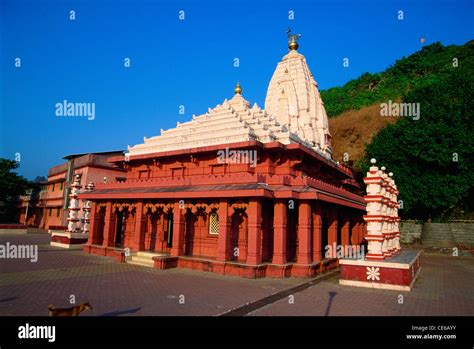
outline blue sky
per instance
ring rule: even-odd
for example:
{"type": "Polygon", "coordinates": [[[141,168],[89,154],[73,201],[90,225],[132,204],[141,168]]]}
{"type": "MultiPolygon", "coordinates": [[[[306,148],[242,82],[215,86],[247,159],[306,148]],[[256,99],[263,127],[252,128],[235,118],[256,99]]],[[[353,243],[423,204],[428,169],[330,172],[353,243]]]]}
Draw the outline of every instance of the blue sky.
{"type": "Polygon", "coordinates": [[[185,121],[232,96],[236,82],[241,81],[244,98],[263,107],[267,87],[277,63],[287,51],[286,30],[288,26],[302,35],[299,52],[305,55],[310,68],[321,89],[339,86],[365,72],[379,72],[398,59],[420,49],[420,38],[425,36],[426,44],[439,41],[445,44],[463,44],[473,38],[474,5],[472,1],[441,0],[333,1],[302,0],[272,1],[152,1],[134,0],[120,1],[0,0],[0,157],[13,159],[18,152],[21,157],[19,173],[30,179],[47,174],[48,168],[62,162],[62,157],[75,153],[116,150],[142,142],[144,138],[159,134],[160,129],[174,127],[177,121],[185,121]],[[63,101],[96,103],[96,118],[90,121],[85,117],[63,117],[55,115],[55,104],[63,101]],[[350,66],[344,69],[342,61],[345,56],[349,58],[350,66]],[[397,20],[398,10],[404,11],[404,21],[397,20]],[[70,9],[77,13],[74,22],[69,19],[70,9]],[[126,57],[131,59],[130,69],[123,66],[126,57]],[[14,67],[16,57],[21,58],[21,68],[14,67]],[[185,115],[179,115],[179,105],[185,105],[185,115]],[[234,58],[240,58],[240,67],[234,68],[234,58]],[[184,10],[185,21],[179,19],[179,10],[184,10]],[[294,21],[287,18],[290,10],[294,11],[294,21]]]}

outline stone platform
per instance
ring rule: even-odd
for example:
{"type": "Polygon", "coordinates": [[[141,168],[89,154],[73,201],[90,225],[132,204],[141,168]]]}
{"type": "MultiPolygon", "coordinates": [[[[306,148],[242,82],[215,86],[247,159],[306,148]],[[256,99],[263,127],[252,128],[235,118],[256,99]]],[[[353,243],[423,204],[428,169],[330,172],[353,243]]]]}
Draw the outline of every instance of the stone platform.
{"type": "Polygon", "coordinates": [[[0,234],[6,234],[10,235],[13,234],[27,234],[27,226],[22,224],[0,224],[0,234]]]}
{"type": "Polygon", "coordinates": [[[50,231],[51,236],[51,240],[50,245],[53,246],[71,249],[83,249],[83,245],[87,242],[88,238],[88,234],[78,233],[73,233],[61,231],[56,231],[52,230],[54,231],[50,231]]]}
{"type": "Polygon", "coordinates": [[[398,255],[380,261],[360,259],[340,259],[339,263],[341,270],[341,276],[339,282],[342,285],[395,290],[410,291],[421,269],[420,262],[420,251],[410,251],[402,250],[398,255]]]}

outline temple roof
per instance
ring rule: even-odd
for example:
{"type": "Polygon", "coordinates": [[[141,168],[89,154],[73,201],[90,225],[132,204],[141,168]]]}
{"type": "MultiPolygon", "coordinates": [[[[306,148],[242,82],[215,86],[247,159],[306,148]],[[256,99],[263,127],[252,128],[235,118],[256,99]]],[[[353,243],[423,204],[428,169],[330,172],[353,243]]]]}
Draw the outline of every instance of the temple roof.
{"type": "Polygon", "coordinates": [[[246,101],[239,91],[232,99],[226,101],[212,109],[210,107],[207,113],[197,116],[193,116],[191,121],[182,123],[178,122],[176,127],[168,130],[162,130],[159,136],[144,139],[144,143],[129,148],[130,156],[165,151],[231,143],[256,140],[264,143],[278,141],[287,144],[298,141],[298,137],[292,136],[285,126],[280,124],[274,117],[269,115],[255,103],[251,108],[249,101],[246,101]]]}
{"type": "Polygon", "coordinates": [[[327,115],[316,82],[309,69],[304,56],[296,51],[296,49],[290,49],[289,53],[285,55],[279,63],[270,81],[265,102],[265,109],[269,114],[274,116],[282,124],[288,125],[289,130],[300,138],[311,144],[314,150],[322,152],[326,157],[330,158],[332,152],[330,140],[331,136],[329,132],[327,115]]]}
{"type": "Polygon", "coordinates": [[[265,102],[266,110],[261,109],[256,103],[251,107],[249,102],[242,95],[242,89],[239,83],[232,99],[224,101],[213,109],[209,108],[207,113],[197,116],[193,116],[191,121],[182,123],[178,122],[175,128],[161,131],[160,135],[149,138],[145,138],[143,143],[128,148],[129,156],[148,154],[160,152],[247,141],[258,141],[263,143],[274,142],[279,142],[283,144],[300,143],[330,159],[331,155],[330,137],[326,113],[315,81],[310,72],[303,55],[298,52],[294,35],[289,47],[289,51],[278,64],[269,85],[265,102]]]}

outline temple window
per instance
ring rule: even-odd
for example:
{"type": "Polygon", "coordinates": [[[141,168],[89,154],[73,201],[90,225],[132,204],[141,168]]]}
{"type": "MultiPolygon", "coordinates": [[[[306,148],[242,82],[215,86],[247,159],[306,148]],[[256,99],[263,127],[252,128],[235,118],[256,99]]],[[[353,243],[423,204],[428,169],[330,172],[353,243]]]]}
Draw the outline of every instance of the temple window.
{"type": "Polygon", "coordinates": [[[151,171],[147,170],[141,170],[140,169],[138,178],[141,179],[148,179],[149,177],[149,172],[151,171]]]}
{"type": "Polygon", "coordinates": [[[219,218],[217,213],[213,212],[212,212],[209,217],[209,234],[212,235],[218,235],[219,233],[219,218]]]}
{"type": "Polygon", "coordinates": [[[184,167],[174,167],[176,168],[171,168],[171,173],[173,178],[178,177],[183,177],[184,175],[184,167]]]}
{"type": "Polygon", "coordinates": [[[224,164],[211,164],[210,166],[211,174],[215,175],[216,174],[225,174],[225,168],[224,164]]]}

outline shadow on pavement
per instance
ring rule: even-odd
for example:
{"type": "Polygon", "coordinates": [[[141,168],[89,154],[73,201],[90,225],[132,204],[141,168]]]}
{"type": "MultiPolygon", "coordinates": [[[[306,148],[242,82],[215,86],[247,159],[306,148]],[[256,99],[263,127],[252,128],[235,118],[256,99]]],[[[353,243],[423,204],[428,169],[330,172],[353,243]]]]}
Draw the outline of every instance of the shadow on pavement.
{"type": "Polygon", "coordinates": [[[326,309],[325,316],[329,316],[330,310],[332,303],[332,302],[334,298],[337,294],[337,292],[331,291],[329,293],[328,291],[329,297],[328,303],[326,309]]]}
{"type": "Polygon", "coordinates": [[[8,298],[0,299],[0,303],[7,302],[17,299],[19,297],[10,297],[8,298]]]}
{"type": "Polygon", "coordinates": [[[132,314],[137,312],[142,309],[141,308],[140,306],[139,308],[127,309],[129,310],[116,311],[105,313],[98,316],[118,316],[128,314],[132,314]]]}

